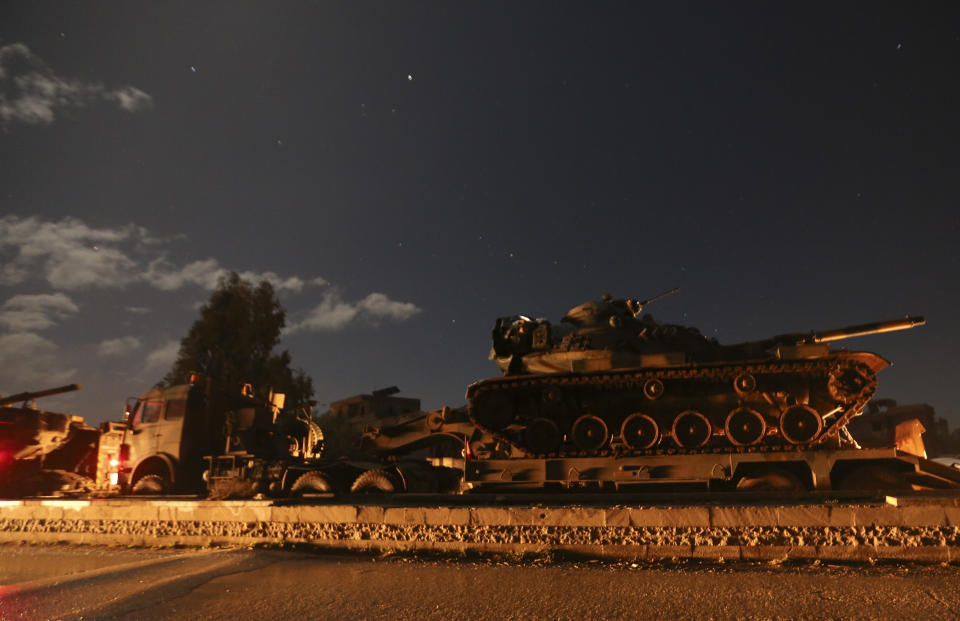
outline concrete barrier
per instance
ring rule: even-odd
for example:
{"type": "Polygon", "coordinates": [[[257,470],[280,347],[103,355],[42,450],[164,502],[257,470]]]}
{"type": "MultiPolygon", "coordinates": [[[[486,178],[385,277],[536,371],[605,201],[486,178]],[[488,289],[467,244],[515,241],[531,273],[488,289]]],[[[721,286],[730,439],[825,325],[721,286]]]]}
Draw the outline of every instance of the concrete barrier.
{"type": "Polygon", "coordinates": [[[118,499],[0,501],[0,542],[61,542],[124,545],[234,545],[303,543],[326,548],[378,551],[523,554],[561,553],[628,560],[689,559],[764,561],[811,559],[838,561],[875,561],[960,562],[960,500],[956,498],[888,498],[887,503],[851,504],[644,506],[384,506],[369,504],[280,504],[269,501],[133,500],[118,499]]]}

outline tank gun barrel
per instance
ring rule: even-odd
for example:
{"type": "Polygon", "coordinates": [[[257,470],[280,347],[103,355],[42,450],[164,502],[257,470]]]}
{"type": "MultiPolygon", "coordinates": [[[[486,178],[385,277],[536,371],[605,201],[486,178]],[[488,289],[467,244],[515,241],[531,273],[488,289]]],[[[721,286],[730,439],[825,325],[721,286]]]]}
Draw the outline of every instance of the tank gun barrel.
{"type": "Polygon", "coordinates": [[[59,387],[33,392],[24,392],[4,397],[0,397],[0,406],[2,406],[18,402],[31,400],[42,397],[80,390],[83,386],[79,384],[70,384],[59,387]]]}
{"type": "Polygon", "coordinates": [[[905,318],[864,324],[812,333],[806,340],[811,343],[821,343],[868,335],[883,333],[908,329],[926,324],[923,316],[915,317],[906,316],[905,318]]]}
{"type": "Polygon", "coordinates": [[[645,300],[627,300],[628,307],[629,307],[635,317],[639,315],[645,306],[655,301],[673,294],[679,291],[680,287],[675,287],[675,288],[665,291],[650,298],[645,300]]]}
{"type": "Polygon", "coordinates": [[[652,302],[662,298],[666,297],[675,293],[680,290],[679,286],[672,289],[661,293],[651,298],[637,302],[642,306],[644,306],[652,302]]]}

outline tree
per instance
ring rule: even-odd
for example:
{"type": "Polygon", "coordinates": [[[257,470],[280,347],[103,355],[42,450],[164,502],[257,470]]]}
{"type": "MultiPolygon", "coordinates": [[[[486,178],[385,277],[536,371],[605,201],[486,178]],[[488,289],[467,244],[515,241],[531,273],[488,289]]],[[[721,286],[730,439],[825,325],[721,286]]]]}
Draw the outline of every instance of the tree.
{"type": "Polygon", "coordinates": [[[177,359],[161,383],[169,385],[187,383],[192,372],[202,373],[229,387],[249,383],[264,396],[270,389],[286,394],[286,403],[291,406],[304,403],[313,396],[312,379],[301,369],[291,370],[291,358],[286,349],[277,355],[273,350],[279,343],[282,329],[285,324],[285,313],[270,282],[262,281],[255,286],[233,273],[221,278],[207,303],[201,309],[200,318],[192,325],[188,334],[182,339],[177,359]]]}

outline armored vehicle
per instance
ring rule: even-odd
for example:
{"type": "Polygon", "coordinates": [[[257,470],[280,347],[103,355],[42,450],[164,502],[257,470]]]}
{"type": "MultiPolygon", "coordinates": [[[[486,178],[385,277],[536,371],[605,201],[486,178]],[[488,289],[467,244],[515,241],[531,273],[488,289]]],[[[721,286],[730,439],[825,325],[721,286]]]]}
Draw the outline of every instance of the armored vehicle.
{"type": "Polygon", "coordinates": [[[829,341],[914,327],[925,323],[920,316],[818,332],[781,335],[759,341],[724,346],[693,328],[660,323],[641,313],[648,303],[675,290],[649,300],[615,299],[610,296],[572,308],[556,326],[545,319],[512,316],[498,319],[493,330],[492,356],[505,376],[476,382],[468,388],[469,415],[474,424],[529,457],[558,457],[780,451],[796,451],[821,445],[839,447],[850,440],[844,426],[859,413],[877,389],[876,374],[890,363],[874,353],[830,349],[829,341]]]}
{"type": "Polygon", "coordinates": [[[0,398],[0,497],[87,491],[91,489],[96,472],[99,431],[86,425],[81,417],[38,409],[35,404],[36,399],[77,390],[82,387],[78,383],[37,391],[19,393],[0,398]]]}

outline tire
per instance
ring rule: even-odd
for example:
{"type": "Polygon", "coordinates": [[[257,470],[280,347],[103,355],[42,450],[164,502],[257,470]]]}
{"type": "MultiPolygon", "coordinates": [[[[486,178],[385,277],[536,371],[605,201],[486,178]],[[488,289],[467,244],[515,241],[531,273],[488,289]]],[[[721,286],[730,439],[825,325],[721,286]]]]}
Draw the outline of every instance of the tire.
{"type": "Polygon", "coordinates": [[[350,489],[351,493],[388,493],[403,491],[403,486],[399,476],[395,473],[387,470],[368,470],[357,477],[350,489]]]}
{"type": "Polygon", "coordinates": [[[318,471],[311,471],[305,473],[296,479],[290,490],[290,496],[301,496],[305,494],[318,493],[332,493],[334,490],[330,480],[326,474],[318,471]]]}
{"type": "Polygon", "coordinates": [[[133,486],[132,493],[136,495],[160,495],[166,492],[168,487],[166,480],[161,475],[147,475],[140,478],[133,486]]]}

